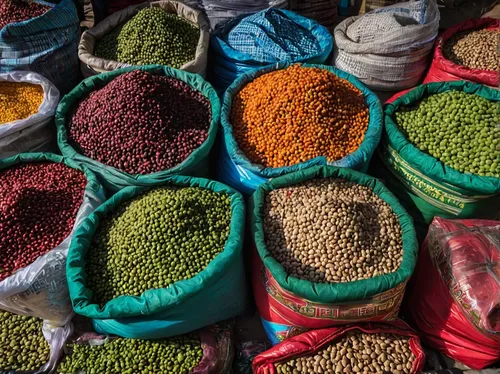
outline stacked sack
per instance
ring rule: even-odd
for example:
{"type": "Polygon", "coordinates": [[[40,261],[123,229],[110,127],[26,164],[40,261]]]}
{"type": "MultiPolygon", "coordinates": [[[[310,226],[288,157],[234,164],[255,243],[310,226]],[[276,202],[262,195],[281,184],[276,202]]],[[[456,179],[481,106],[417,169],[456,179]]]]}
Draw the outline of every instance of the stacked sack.
{"type": "Polygon", "coordinates": [[[77,51],[80,34],[79,25],[80,21],[73,0],[63,0],[57,4],[34,1],[21,1],[7,0],[0,7],[0,73],[5,73],[20,70],[32,71],[40,74],[51,81],[61,92],[65,93],[72,89],[79,79],[77,51]]]}
{"type": "Polygon", "coordinates": [[[351,75],[329,66],[319,65],[280,63],[244,74],[229,87],[225,94],[221,119],[223,132],[219,155],[217,173],[220,180],[246,194],[251,194],[261,184],[273,178],[316,165],[331,165],[365,171],[379,141],[382,128],[382,110],[378,97],[351,75]]]}
{"type": "Polygon", "coordinates": [[[324,26],[333,34],[333,30],[337,23],[339,0],[289,0],[289,9],[305,17],[316,20],[319,23],[324,26]]]}
{"type": "Polygon", "coordinates": [[[60,355],[65,341],[72,331],[70,321],[73,315],[66,276],[66,259],[73,233],[79,225],[104,199],[103,189],[89,170],[68,159],[49,153],[27,153],[0,160],[0,269],[0,325],[1,333],[0,368],[7,371],[19,371],[32,370],[36,372],[53,369],[60,355]]]}
{"type": "MultiPolygon", "coordinates": [[[[235,18],[246,15],[253,14],[268,8],[288,8],[288,0],[241,0],[237,1],[227,0],[198,0],[198,8],[202,10],[207,16],[209,20],[211,28],[214,29],[219,25],[223,26],[227,22],[235,18]]],[[[187,0],[188,3],[196,2],[196,0],[187,0]]]]}
{"type": "Polygon", "coordinates": [[[78,49],[78,56],[81,62],[82,73],[86,77],[105,72],[109,72],[125,67],[158,64],[172,67],[204,76],[206,68],[209,43],[209,25],[200,12],[180,2],[164,0],[150,3],[145,3],[129,7],[113,14],[83,34],[78,49]]]}
{"type": "Polygon", "coordinates": [[[499,69],[497,48],[498,44],[500,20],[491,18],[480,18],[467,20],[443,32],[436,40],[433,62],[423,83],[459,80],[466,80],[496,88],[500,86],[498,70],[499,69]]]}
{"type": "Polygon", "coordinates": [[[289,11],[277,9],[267,9],[258,13],[247,16],[237,18],[216,29],[213,33],[211,39],[211,46],[214,53],[214,66],[211,80],[220,95],[239,77],[246,73],[264,66],[281,62],[302,62],[322,64],[326,62],[333,48],[333,39],[326,28],[309,19],[289,11]]]}
{"type": "Polygon", "coordinates": [[[334,35],[337,48],[334,60],[336,67],[354,75],[370,88],[383,91],[394,91],[412,87],[420,82],[427,67],[439,26],[439,11],[435,0],[420,0],[404,3],[400,3],[387,7],[377,9],[365,15],[347,18],[335,28],[334,35]]]}
{"type": "Polygon", "coordinates": [[[253,243],[252,256],[252,284],[255,298],[267,335],[273,344],[308,330],[353,323],[394,321],[397,317],[407,282],[416,264],[418,247],[414,228],[410,217],[395,198],[379,180],[349,169],[326,166],[317,166],[276,178],[258,187],[251,200],[251,230],[253,243]]]}
{"type": "Polygon", "coordinates": [[[41,152],[50,151],[55,145],[54,115],[59,101],[59,92],[55,86],[45,78],[36,73],[23,71],[15,71],[15,72],[0,74],[0,159],[9,157],[24,152],[41,152]]]}

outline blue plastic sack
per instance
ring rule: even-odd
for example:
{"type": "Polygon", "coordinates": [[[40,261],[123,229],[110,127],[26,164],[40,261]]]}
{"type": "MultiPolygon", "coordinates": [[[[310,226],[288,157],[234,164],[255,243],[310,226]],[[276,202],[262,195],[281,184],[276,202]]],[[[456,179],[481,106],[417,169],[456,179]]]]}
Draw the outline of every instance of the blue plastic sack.
{"type": "Polygon", "coordinates": [[[223,89],[228,88],[220,82],[233,82],[235,77],[261,67],[280,62],[292,62],[325,63],[333,50],[333,40],[328,30],[317,22],[287,10],[270,8],[252,15],[241,16],[215,29],[212,35],[211,43],[215,56],[214,78],[213,83],[216,88],[223,89]]]}
{"type": "Polygon", "coordinates": [[[360,90],[363,94],[369,111],[369,124],[363,141],[356,151],[337,161],[328,163],[325,157],[317,157],[306,162],[279,168],[272,168],[252,163],[239,148],[233,134],[233,130],[230,120],[230,116],[233,98],[245,84],[259,76],[272,71],[289,67],[292,63],[278,63],[250,72],[239,77],[225,92],[221,115],[222,132],[217,169],[217,179],[247,195],[251,194],[261,184],[272,178],[318,165],[330,165],[349,168],[366,173],[371,158],[380,140],[383,126],[383,115],[381,103],[376,95],[362,84],[358,79],[349,74],[330,66],[311,64],[303,64],[304,67],[316,67],[328,70],[339,77],[347,80],[360,90]]]}
{"type": "Polygon", "coordinates": [[[41,1],[36,2],[53,8],[41,16],[22,22],[8,24],[0,30],[0,74],[18,70],[32,71],[40,74],[48,79],[58,88],[61,93],[65,93],[72,89],[79,81],[79,71],[78,48],[80,30],[78,14],[73,0],[62,0],[58,5],[41,1]]]}

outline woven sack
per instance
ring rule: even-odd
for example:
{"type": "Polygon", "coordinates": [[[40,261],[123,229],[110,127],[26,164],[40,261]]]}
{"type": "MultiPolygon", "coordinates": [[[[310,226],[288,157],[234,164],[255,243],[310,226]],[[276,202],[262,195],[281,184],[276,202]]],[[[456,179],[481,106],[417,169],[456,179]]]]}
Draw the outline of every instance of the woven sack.
{"type": "Polygon", "coordinates": [[[332,32],[335,25],[337,24],[338,8],[340,0],[289,0],[289,9],[305,17],[313,19],[327,28],[332,32]]]}
{"type": "Polygon", "coordinates": [[[373,89],[395,91],[415,86],[421,79],[427,67],[434,40],[437,36],[439,24],[439,12],[435,0],[423,0],[398,4],[388,7],[378,9],[365,15],[347,18],[336,27],[334,33],[335,41],[338,48],[334,57],[335,67],[354,75],[369,87],[373,89]]]}
{"type": "Polygon", "coordinates": [[[182,3],[175,1],[164,0],[159,2],[144,3],[124,9],[113,14],[83,34],[78,49],[78,56],[81,62],[81,69],[85,78],[99,73],[108,72],[118,69],[131,66],[130,64],[109,60],[93,55],[97,40],[102,38],[116,28],[124,24],[132,18],[142,9],[149,7],[159,7],[170,13],[179,15],[193,24],[197,26],[200,30],[200,35],[194,59],[183,65],[180,69],[188,72],[205,75],[208,51],[210,39],[209,34],[209,26],[203,15],[198,11],[182,3]]]}

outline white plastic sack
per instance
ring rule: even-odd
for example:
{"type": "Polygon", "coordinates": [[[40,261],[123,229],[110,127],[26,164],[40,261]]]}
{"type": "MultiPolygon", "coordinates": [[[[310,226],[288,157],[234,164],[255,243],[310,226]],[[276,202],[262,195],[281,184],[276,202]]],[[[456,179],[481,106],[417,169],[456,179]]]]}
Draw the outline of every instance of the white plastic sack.
{"type": "Polygon", "coordinates": [[[61,244],[36,260],[31,264],[19,270],[0,282],[0,308],[12,313],[40,318],[49,325],[56,327],[64,326],[69,323],[74,314],[69,294],[66,276],[66,259],[71,239],[75,230],[82,221],[89,215],[105,200],[103,188],[94,181],[88,184],[71,233],[61,244]]]}
{"type": "Polygon", "coordinates": [[[9,157],[19,153],[30,152],[39,152],[46,151],[55,140],[55,127],[53,121],[56,109],[59,102],[59,92],[55,86],[48,80],[42,76],[36,73],[25,71],[15,71],[10,73],[0,74],[0,82],[23,82],[41,85],[44,92],[44,96],[43,101],[39,108],[38,112],[27,118],[0,125],[0,159],[9,157]]]}
{"type": "Polygon", "coordinates": [[[205,76],[207,62],[210,37],[209,32],[210,28],[207,21],[201,12],[190,7],[182,3],[175,1],[164,0],[150,3],[145,3],[129,7],[113,14],[83,34],[81,38],[78,50],[78,55],[81,62],[81,69],[85,78],[99,73],[108,72],[118,69],[131,66],[130,64],[105,59],[94,55],[94,51],[97,40],[101,39],[107,34],[119,26],[124,24],[136,15],[142,9],[149,7],[160,7],[170,13],[177,14],[197,26],[200,30],[200,36],[196,50],[195,58],[183,65],[180,69],[188,72],[195,73],[205,76]]]}
{"type": "Polygon", "coordinates": [[[438,33],[439,23],[439,11],[435,0],[418,0],[393,5],[375,10],[365,15],[347,18],[335,28],[334,35],[337,48],[334,58],[334,63],[336,67],[354,75],[369,87],[378,90],[400,90],[414,86],[421,80],[428,64],[434,41],[438,33]]]}
{"type": "Polygon", "coordinates": [[[61,357],[67,340],[71,335],[73,331],[73,326],[71,322],[66,325],[62,327],[54,327],[44,321],[43,328],[43,334],[50,347],[50,354],[49,361],[38,370],[35,374],[40,373],[52,372],[56,367],[61,357]]]}

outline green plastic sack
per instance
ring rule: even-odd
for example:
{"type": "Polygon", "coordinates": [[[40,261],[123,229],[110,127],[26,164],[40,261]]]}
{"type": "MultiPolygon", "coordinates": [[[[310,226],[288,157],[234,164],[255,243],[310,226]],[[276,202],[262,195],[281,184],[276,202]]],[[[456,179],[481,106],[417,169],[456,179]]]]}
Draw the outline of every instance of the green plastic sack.
{"type": "Polygon", "coordinates": [[[489,219],[495,219],[500,209],[500,178],[478,176],[470,173],[462,173],[444,164],[433,157],[421,151],[408,141],[394,120],[393,115],[401,106],[414,104],[426,96],[451,90],[458,90],[479,95],[492,101],[500,102],[500,92],[485,86],[469,82],[457,81],[455,82],[440,82],[421,85],[398,98],[393,103],[386,106],[385,111],[385,128],[383,134],[378,157],[384,167],[373,168],[378,175],[385,180],[389,189],[399,197],[405,207],[413,217],[421,232],[425,234],[426,228],[435,216],[454,219],[464,218],[489,219]]]}
{"type": "Polygon", "coordinates": [[[395,197],[379,180],[351,169],[331,166],[315,166],[310,168],[273,179],[259,186],[251,198],[251,230],[255,248],[252,266],[252,282],[255,299],[271,342],[275,344],[291,334],[314,328],[321,328],[340,324],[373,321],[394,320],[397,316],[407,282],[415,269],[418,252],[418,245],[412,219],[395,197]],[[392,273],[377,276],[372,278],[342,283],[316,283],[288,275],[285,269],[272,255],[266,246],[263,223],[263,216],[265,197],[270,191],[301,183],[312,179],[329,177],[342,178],[368,187],[390,206],[398,217],[402,230],[403,252],[403,260],[398,270],[392,273]]]}
{"type": "Polygon", "coordinates": [[[95,330],[99,333],[116,335],[128,338],[146,339],[167,337],[182,334],[234,316],[240,313],[246,308],[248,299],[245,280],[245,271],[242,251],[245,225],[245,207],[242,195],[233,189],[218,182],[200,178],[181,176],[172,176],[153,186],[194,186],[230,194],[232,210],[229,236],[224,249],[203,271],[189,279],[176,282],[168,288],[146,290],[140,297],[132,296],[121,296],[107,302],[103,308],[92,302],[92,291],[86,287],[87,275],[85,271],[86,258],[92,238],[102,217],[113,211],[122,203],[151,189],[144,186],[128,187],[117,193],[99,208],[82,223],[74,235],[67,262],[67,274],[70,296],[75,312],[92,319],[95,330]]]}
{"type": "MultiPolygon", "coordinates": [[[[0,282],[0,308],[16,314],[38,317],[54,326],[65,326],[70,322],[74,314],[70,300],[66,278],[65,266],[68,251],[71,241],[71,234],[57,246],[38,258],[32,263],[16,271],[11,275],[0,282]]],[[[0,172],[15,165],[26,163],[43,162],[63,163],[69,167],[82,171],[87,179],[87,183],[80,208],[77,214],[72,231],[72,235],[81,222],[97,208],[105,199],[103,189],[92,172],[73,161],[54,154],[46,153],[25,153],[0,160],[0,172]]]]}
{"type": "Polygon", "coordinates": [[[130,67],[116,70],[112,72],[93,76],[84,80],[60,101],[56,114],[57,139],[62,155],[73,159],[77,162],[85,165],[99,177],[107,190],[114,192],[129,186],[148,186],[164,180],[171,175],[179,175],[208,176],[208,157],[217,135],[220,112],[220,101],[213,87],[199,75],[160,65],[148,65],[150,66],[130,67]],[[82,155],[69,143],[66,125],[73,106],[93,91],[104,86],[118,76],[134,70],[141,70],[156,74],[169,76],[184,81],[193,88],[199,91],[210,100],[212,112],[212,118],[206,141],[179,165],[167,170],[145,175],[132,175],[82,155]]]}

